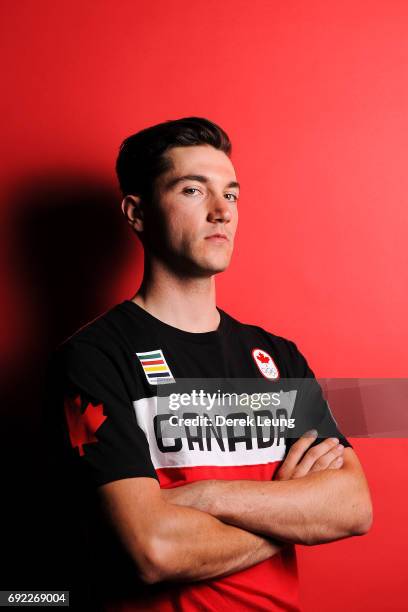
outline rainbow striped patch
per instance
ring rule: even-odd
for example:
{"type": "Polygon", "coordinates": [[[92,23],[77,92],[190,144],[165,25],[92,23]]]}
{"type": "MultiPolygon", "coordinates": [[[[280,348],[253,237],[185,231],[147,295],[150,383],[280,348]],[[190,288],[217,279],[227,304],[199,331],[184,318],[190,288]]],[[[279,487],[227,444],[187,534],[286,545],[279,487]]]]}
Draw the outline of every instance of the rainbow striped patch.
{"type": "Polygon", "coordinates": [[[145,374],[148,382],[153,385],[162,384],[175,383],[175,380],[172,374],[161,349],[155,349],[157,350],[136,353],[145,374]]]}

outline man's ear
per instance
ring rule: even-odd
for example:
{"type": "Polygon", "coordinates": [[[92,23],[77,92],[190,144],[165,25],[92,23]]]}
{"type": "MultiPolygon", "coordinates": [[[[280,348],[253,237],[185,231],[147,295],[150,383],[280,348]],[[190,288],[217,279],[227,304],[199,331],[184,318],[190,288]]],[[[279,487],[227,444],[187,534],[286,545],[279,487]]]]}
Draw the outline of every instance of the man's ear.
{"type": "Polygon", "coordinates": [[[128,222],[132,227],[135,231],[140,232],[144,230],[143,223],[143,209],[141,197],[137,195],[127,195],[122,201],[121,208],[123,213],[127,219],[128,222]]]}

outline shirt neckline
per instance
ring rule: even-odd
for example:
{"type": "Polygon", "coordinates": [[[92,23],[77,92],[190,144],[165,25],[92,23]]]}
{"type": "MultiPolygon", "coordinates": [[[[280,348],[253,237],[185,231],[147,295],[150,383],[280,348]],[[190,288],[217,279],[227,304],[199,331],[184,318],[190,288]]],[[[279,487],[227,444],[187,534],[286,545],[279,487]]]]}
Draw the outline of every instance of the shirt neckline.
{"type": "Polygon", "coordinates": [[[156,317],[130,299],[126,299],[121,303],[128,311],[135,315],[156,326],[160,332],[186,341],[200,343],[210,343],[219,340],[222,335],[227,332],[228,326],[226,313],[221,309],[216,306],[217,309],[220,315],[220,322],[216,330],[205,332],[191,332],[177,328],[166,323],[156,317]]]}

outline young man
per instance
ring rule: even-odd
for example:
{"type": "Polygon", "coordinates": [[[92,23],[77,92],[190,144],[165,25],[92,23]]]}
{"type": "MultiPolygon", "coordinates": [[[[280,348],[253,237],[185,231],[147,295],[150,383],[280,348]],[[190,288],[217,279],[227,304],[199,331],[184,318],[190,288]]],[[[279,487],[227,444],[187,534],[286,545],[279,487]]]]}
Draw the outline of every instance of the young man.
{"type": "MultiPolygon", "coordinates": [[[[126,139],[120,148],[117,171],[123,196],[122,212],[143,244],[145,256],[143,281],[135,296],[113,307],[66,340],[55,353],[52,376],[55,393],[51,405],[63,442],[54,434],[71,483],[70,493],[81,503],[79,514],[87,517],[90,556],[83,564],[83,573],[92,573],[91,599],[95,608],[117,610],[299,610],[294,544],[314,545],[368,532],[371,521],[371,501],[362,468],[348,441],[338,431],[312,372],[294,343],[253,325],[243,324],[216,306],[215,275],[229,267],[238,220],[239,184],[230,158],[231,144],[224,130],[206,119],[191,117],[152,126],[126,139]],[[253,379],[280,393],[286,379],[308,379],[311,384],[306,422],[319,428],[319,433],[301,428],[306,409],[297,407],[299,424],[297,438],[266,439],[251,426],[216,427],[213,422],[182,425],[172,434],[168,416],[159,410],[158,392],[168,398],[180,379],[253,379]],[[319,425],[329,421],[335,436],[323,437],[319,425]]],[[[190,404],[182,416],[199,416],[190,404]]]]}

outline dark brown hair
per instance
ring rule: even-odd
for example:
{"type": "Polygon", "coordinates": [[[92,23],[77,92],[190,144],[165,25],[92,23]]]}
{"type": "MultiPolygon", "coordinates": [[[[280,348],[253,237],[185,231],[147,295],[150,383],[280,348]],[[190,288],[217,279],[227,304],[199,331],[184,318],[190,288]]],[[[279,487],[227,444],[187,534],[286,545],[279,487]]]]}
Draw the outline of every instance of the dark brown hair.
{"type": "Polygon", "coordinates": [[[222,128],[207,119],[198,117],[188,117],[175,120],[169,120],[142,130],[126,138],[121,145],[116,163],[116,171],[123,196],[134,194],[148,200],[152,197],[155,179],[171,167],[171,162],[165,154],[170,148],[178,146],[190,146],[208,144],[230,156],[232,147],[228,136],[222,128]]]}

